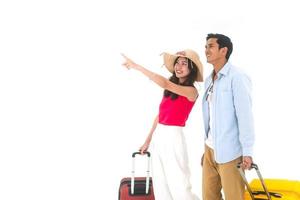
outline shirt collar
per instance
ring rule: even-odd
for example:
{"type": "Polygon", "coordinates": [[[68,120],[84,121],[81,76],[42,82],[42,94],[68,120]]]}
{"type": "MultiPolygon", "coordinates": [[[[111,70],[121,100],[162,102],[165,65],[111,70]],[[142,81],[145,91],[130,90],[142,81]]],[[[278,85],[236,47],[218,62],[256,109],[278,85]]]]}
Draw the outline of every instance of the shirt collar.
{"type": "Polygon", "coordinates": [[[231,64],[230,62],[227,62],[218,73],[219,74],[220,74],[224,76],[226,76],[228,74],[231,64]]]}
{"type": "MultiPolygon", "coordinates": [[[[226,76],[228,74],[231,64],[230,62],[227,62],[217,74],[218,77],[220,77],[220,75],[226,76]]],[[[213,70],[210,75],[210,79],[212,80],[213,72],[213,70]]]]}

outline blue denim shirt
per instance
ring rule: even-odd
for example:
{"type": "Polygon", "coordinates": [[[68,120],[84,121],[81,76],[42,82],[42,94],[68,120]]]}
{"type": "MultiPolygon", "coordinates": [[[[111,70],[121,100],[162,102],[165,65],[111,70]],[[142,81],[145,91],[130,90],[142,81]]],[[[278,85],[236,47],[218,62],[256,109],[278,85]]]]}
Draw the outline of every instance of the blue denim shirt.
{"type": "MultiPolygon", "coordinates": [[[[211,132],[213,140],[215,159],[217,163],[226,163],[231,161],[240,156],[252,156],[254,141],[254,131],[251,94],[251,81],[248,76],[239,69],[227,62],[221,70],[217,74],[217,78],[214,83],[212,101],[214,105],[212,109],[212,127],[211,132]]],[[[209,127],[209,109],[207,100],[206,100],[208,88],[212,81],[212,73],[205,81],[205,90],[203,98],[203,116],[205,132],[205,138],[207,138],[209,127]]]]}

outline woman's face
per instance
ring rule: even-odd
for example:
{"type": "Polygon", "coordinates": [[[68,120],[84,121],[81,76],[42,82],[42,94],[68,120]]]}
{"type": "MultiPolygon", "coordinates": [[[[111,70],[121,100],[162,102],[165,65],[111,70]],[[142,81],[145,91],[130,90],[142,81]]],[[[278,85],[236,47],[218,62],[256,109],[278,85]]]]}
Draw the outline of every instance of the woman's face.
{"type": "Polygon", "coordinates": [[[182,81],[184,81],[188,75],[189,75],[190,71],[188,67],[188,62],[187,58],[183,57],[179,57],[176,62],[174,68],[177,79],[178,78],[182,81]]]}

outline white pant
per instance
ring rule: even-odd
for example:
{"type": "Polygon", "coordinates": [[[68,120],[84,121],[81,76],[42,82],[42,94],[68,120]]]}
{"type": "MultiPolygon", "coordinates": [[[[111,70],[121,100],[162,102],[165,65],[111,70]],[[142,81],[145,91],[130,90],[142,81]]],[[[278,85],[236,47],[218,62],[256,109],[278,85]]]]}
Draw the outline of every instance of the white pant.
{"type": "Polygon", "coordinates": [[[169,126],[158,124],[151,143],[152,153],[153,184],[155,197],[156,200],[193,200],[198,199],[191,191],[190,176],[190,172],[188,164],[188,159],[185,138],[181,127],[175,126],[169,126]]]}

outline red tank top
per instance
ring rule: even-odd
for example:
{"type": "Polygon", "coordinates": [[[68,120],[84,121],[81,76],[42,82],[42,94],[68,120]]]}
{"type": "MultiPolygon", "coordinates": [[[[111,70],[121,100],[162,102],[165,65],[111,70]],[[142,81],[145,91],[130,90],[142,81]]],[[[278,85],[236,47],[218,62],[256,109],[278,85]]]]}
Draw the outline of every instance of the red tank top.
{"type": "Polygon", "coordinates": [[[159,123],[166,125],[181,126],[185,126],[186,121],[193,107],[195,102],[189,101],[186,97],[182,96],[178,96],[178,98],[174,100],[173,100],[169,97],[163,97],[159,107],[159,123]]]}

